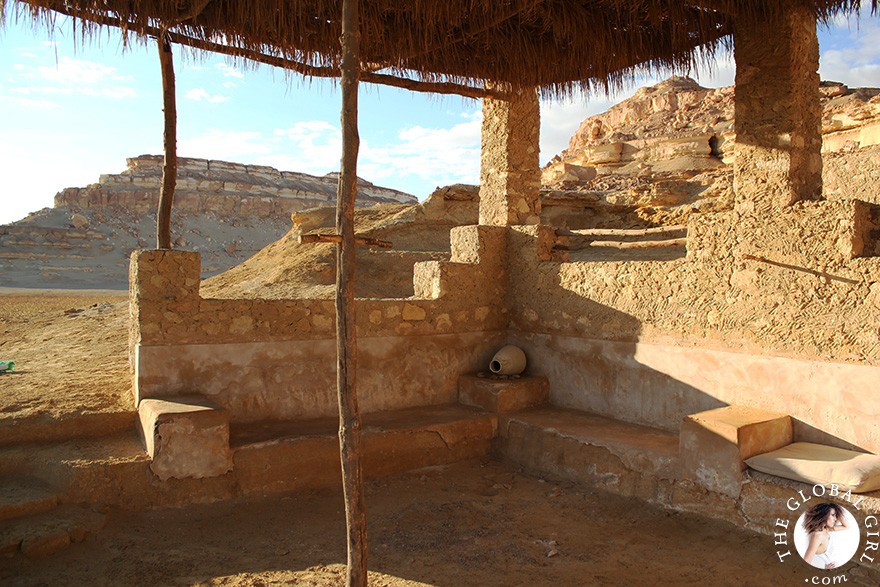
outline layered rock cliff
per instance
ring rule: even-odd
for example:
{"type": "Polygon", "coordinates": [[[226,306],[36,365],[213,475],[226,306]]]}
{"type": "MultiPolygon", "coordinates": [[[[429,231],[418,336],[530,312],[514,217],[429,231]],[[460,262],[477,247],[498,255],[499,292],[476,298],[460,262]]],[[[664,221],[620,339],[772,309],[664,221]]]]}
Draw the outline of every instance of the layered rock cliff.
{"type": "MultiPolygon", "coordinates": [[[[55,196],[55,206],[32,214],[20,221],[0,227],[0,268],[5,286],[39,288],[106,288],[123,289],[127,287],[128,257],[133,249],[155,247],[155,213],[162,173],[162,157],[145,155],[128,159],[127,169],[119,174],[102,175],[97,183],[81,188],[66,188],[55,196]]],[[[283,235],[290,227],[292,213],[311,208],[335,205],[337,176],[333,174],[319,177],[267,167],[212,160],[181,158],[179,162],[177,186],[172,216],[172,235],[175,247],[202,252],[203,276],[208,277],[232,267],[283,235]]],[[[414,196],[359,180],[357,205],[368,206],[380,203],[413,204],[418,200],[414,196]]]]}

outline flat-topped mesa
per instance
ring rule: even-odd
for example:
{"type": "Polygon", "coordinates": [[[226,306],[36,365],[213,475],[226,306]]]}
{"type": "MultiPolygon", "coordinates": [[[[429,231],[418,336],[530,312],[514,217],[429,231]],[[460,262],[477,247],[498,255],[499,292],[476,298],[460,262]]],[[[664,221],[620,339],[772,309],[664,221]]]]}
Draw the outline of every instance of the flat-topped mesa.
{"type": "MultiPolygon", "coordinates": [[[[252,165],[216,160],[180,158],[178,162],[178,176],[173,209],[188,212],[211,212],[218,215],[254,217],[286,216],[295,211],[320,206],[333,206],[336,199],[337,174],[332,173],[319,177],[297,172],[281,171],[270,166],[252,165]]],[[[98,183],[82,188],[66,188],[55,196],[55,206],[68,206],[85,209],[95,209],[114,205],[136,212],[152,212],[156,209],[159,189],[162,179],[162,156],[143,155],[127,159],[128,168],[121,173],[101,175],[98,183]]],[[[365,206],[381,203],[417,203],[417,197],[395,190],[380,187],[364,180],[358,180],[358,205],[365,206]]]]}

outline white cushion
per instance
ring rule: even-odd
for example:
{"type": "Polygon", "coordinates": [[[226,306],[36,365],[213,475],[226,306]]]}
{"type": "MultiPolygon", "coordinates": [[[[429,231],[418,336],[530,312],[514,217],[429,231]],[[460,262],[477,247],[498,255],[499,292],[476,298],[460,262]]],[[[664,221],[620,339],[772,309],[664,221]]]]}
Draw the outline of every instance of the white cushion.
{"type": "Polygon", "coordinates": [[[834,447],[806,442],[797,442],[776,450],[749,458],[744,462],[750,467],[762,472],[792,480],[827,486],[835,484],[845,491],[850,490],[859,493],[869,492],[880,489],[880,456],[852,451],[834,447]]]}

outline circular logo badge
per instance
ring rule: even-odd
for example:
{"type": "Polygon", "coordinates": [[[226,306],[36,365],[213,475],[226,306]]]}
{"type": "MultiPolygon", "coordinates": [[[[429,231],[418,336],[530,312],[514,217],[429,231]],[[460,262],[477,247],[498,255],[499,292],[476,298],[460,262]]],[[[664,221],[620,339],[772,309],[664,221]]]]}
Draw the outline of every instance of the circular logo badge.
{"type": "Polygon", "coordinates": [[[798,519],[793,532],[795,547],[802,559],[813,567],[824,570],[838,569],[851,560],[858,549],[860,541],[860,529],[855,517],[842,504],[831,502],[822,502],[811,505],[798,519]]]}

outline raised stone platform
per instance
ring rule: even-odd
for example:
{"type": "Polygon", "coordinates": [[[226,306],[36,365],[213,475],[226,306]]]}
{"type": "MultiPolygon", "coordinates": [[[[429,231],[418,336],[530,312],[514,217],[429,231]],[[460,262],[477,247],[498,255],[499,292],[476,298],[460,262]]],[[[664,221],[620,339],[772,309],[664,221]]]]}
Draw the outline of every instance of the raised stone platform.
{"type": "Polygon", "coordinates": [[[660,481],[678,478],[678,436],[670,432],[626,423],[595,415],[567,409],[547,407],[499,417],[500,452],[505,459],[514,462],[533,474],[545,475],[552,478],[580,482],[614,493],[662,503],[660,481]]]}
{"type": "Polygon", "coordinates": [[[546,404],[549,399],[549,383],[546,377],[540,376],[524,376],[516,378],[500,378],[471,374],[460,376],[458,384],[458,398],[460,403],[470,406],[477,407],[492,413],[503,413],[516,411],[546,404]]]}
{"type": "Polygon", "coordinates": [[[232,457],[229,447],[229,413],[201,396],[184,396],[164,399],[146,399],[141,401],[138,408],[141,429],[144,438],[147,454],[152,458],[151,469],[162,481],[172,478],[199,478],[223,475],[232,468],[232,457]]]}

